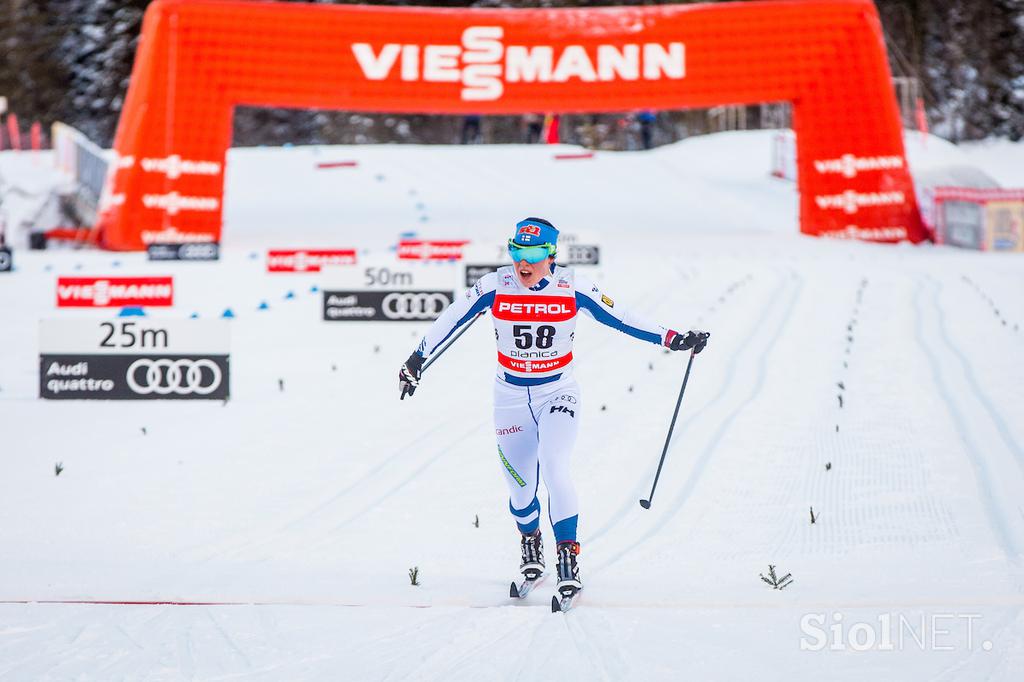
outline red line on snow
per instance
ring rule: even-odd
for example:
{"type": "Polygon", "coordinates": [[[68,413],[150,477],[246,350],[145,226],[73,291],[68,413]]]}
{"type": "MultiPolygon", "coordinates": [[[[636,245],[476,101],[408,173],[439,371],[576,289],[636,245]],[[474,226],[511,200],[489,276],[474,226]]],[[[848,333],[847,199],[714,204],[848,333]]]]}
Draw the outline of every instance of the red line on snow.
{"type": "Polygon", "coordinates": [[[316,168],[318,169],[349,168],[358,166],[358,161],[348,161],[324,162],[317,163],[316,168]]]}
{"type": "Polygon", "coordinates": [[[560,153],[553,156],[555,160],[589,159],[594,158],[595,154],[592,152],[586,152],[582,153],[560,153]]]}
{"type": "Polygon", "coordinates": [[[123,600],[41,600],[0,600],[0,604],[53,604],[76,605],[107,605],[128,606],[141,605],[145,606],[156,605],[195,606],[223,606],[252,605],[254,602],[231,602],[169,601],[164,600],[158,601],[123,600]]]}
{"type": "MultiPolygon", "coordinates": [[[[28,605],[32,604],[51,605],[88,605],[121,606],[209,606],[217,607],[224,606],[324,606],[354,608],[362,608],[370,606],[393,606],[403,608],[433,608],[430,604],[420,605],[387,604],[377,605],[324,601],[319,602],[305,601],[192,601],[174,600],[120,600],[98,599],[93,600],[81,599],[32,599],[6,600],[0,599],[0,605],[28,605]]],[[[466,605],[473,609],[474,605],[466,605]]]]}

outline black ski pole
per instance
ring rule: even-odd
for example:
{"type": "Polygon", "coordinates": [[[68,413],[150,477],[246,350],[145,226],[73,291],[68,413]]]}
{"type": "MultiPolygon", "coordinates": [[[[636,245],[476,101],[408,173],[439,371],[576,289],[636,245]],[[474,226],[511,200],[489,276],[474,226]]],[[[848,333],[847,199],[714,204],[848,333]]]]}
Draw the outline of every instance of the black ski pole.
{"type": "Polygon", "coordinates": [[[692,350],[690,356],[682,384],[664,446],[649,497],[639,501],[640,505],[645,509],[649,509],[653,498],[670,442],[685,390],[695,354],[692,350]]]}
{"type": "Polygon", "coordinates": [[[461,335],[465,333],[484,313],[482,312],[478,314],[459,331],[443,348],[429,359],[420,370],[421,375],[455,343],[461,335]]]}

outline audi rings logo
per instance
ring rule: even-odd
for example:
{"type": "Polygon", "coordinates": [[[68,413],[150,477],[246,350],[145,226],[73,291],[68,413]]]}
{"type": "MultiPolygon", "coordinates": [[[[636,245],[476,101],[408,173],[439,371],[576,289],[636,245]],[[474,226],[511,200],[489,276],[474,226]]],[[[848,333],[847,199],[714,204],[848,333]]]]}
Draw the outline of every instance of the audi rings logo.
{"type": "Polygon", "coordinates": [[[394,292],[386,295],[382,302],[382,312],[388,319],[403,320],[435,320],[451,302],[449,298],[442,293],[412,292],[394,292]]]}
{"type": "Polygon", "coordinates": [[[394,322],[428,320],[436,320],[454,299],[454,291],[404,291],[352,290],[323,290],[323,317],[324,321],[347,322],[370,321],[390,321],[394,322]]]}
{"type": "Polygon", "coordinates": [[[140,395],[154,394],[159,395],[209,395],[220,387],[223,376],[220,367],[211,359],[157,359],[141,358],[130,365],[126,374],[126,380],[131,390],[140,395]]]}

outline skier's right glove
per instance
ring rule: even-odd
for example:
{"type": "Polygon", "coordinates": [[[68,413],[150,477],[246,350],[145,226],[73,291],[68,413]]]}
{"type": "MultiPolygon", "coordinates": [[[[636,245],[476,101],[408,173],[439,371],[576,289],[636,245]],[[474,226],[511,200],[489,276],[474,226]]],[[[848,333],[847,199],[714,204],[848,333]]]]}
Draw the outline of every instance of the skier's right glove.
{"type": "Polygon", "coordinates": [[[700,353],[706,346],[710,333],[698,330],[691,330],[683,334],[670,329],[666,336],[666,340],[665,344],[670,350],[677,351],[693,349],[694,354],[700,353]]]}
{"type": "Polygon", "coordinates": [[[400,399],[403,400],[406,395],[412,396],[417,388],[421,373],[421,369],[425,359],[417,352],[413,352],[400,370],[399,377],[400,399]]]}

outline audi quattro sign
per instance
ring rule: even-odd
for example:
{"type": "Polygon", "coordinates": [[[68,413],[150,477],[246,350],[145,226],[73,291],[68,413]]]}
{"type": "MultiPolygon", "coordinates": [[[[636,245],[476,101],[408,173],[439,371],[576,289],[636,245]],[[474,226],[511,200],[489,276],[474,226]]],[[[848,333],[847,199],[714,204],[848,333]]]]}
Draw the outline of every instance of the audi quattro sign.
{"type": "Polygon", "coordinates": [[[573,266],[590,265],[600,265],[600,250],[598,245],[588,244],[569,243],[566,248],[560,248],[558,260],[560,264],[573,266]]]}
{"type": "Polygon", "coordinates": [[[457,264],[448,262],[405,262],[398,266],[386,261],[373,261],[360,267],[332,269],[323,293],[323,320],[328,321],[431,321],[437,318],[454,299],[461,269],[457,264]]]}
{"type": "Polygon", "coordinates": [[[215,261],[219,259],[219,244],[215,242],[199,242],[197,243],[152,243],[147,246],[147,256],[149,261],[215,261]]]}
{"type": "Polygon", "coordinates": [[[229,352],[230,328],[228,320],[128,320],[119,318],[111,321],[83,320],[43,320],[40,324],[40,397],[46,399],[103,399],[112,400],[191,399],[227,399],[229,395],[229,352]]]}
{"type": "Polygon", "coordinates": [[[464,286],[467,288],[473,287],[481,278],[490,273],[495,272],[504,265],[510,264],[510,262],[498,264],[465,264],[465,273],[464,286]]]}
{"type": "Polygon", "coordinates": [[[323,320],[331,321],[433,321],[454,301],[454,291],[352,291],[324,290],[323,295],[323,320]]]}

